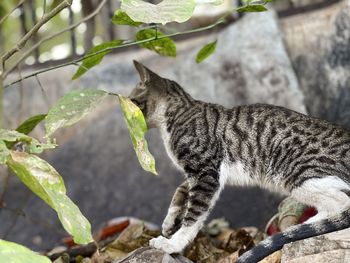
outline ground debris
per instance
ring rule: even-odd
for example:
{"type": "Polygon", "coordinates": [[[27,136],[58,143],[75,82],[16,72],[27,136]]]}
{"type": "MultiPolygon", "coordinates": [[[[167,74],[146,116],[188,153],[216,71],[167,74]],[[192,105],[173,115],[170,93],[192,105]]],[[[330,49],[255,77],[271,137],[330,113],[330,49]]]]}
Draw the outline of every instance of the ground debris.
{"type": "MultiPolygon", "coordinates": [[[[224,219],[220,218],[212,221],[199,233],[194,241],[187,247],[182,255],[171,255],[167,254],[162,251],[149,247],[149,241],[161,234],[160,230],[156,230],[152,225],[143,222],[139,220],[132,220],[126,224],[125,220],[114,222],[111,227],[110,223],[98,233],[98,245],[93,243],[85,246],[74,246],[62,251],[62,248],[54,250],[61,253],[51,253],[51,259],[58,263],[67,263],[71,262],[82,263],[109,263],[146,262],[188,263],[194,262],[203,263],[234,263],[241,254],[252,247],[264,238],[264,234],[254,227],[249,227],[238,229],[231,229],[228,224],[224,219]],[[110,229],[124,229],[120,234],[110,229]],[[112,233],[109,237],[107,233],[112,233]]],[[[279,261],[266,261],[266,263],[276,263],[279,261]]],[[[66,246],[71,244],[65,240],[66,246]]]]}

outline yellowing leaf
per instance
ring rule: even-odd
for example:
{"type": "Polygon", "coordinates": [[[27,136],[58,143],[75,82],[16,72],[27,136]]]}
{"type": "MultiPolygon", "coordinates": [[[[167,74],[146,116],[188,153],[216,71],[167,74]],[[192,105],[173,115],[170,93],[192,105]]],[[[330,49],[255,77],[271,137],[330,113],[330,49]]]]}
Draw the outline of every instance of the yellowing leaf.
{"type": "Polygon", "coordinates": [[[51,262],[47,257],[39,255],[39,254],[21,245],[11,242],[0,239],[0,262],[7,263],[51,263],[51,262]]]}
{"type": "Polygon", "coordinates": [[[63,97],[59,99],[57,103],[50,109],[46,117],[46,121],[45,125],[47,137],[51,136],[56,130],[62,127],[66,127],[72,125],[80,120],[90,112],[96,108],[108,94],[107,92],[101,90],[93,89],[82,89],[80,90],[74,90],[70,92],[63,97]]]}
{"type": "Polygon", "coordinates": [[[164,24],[175,21],[181,23],[186,21],[192,16],[194,9],[196,5],[194,0],[164,0],[160,3],[156,5],[139,0],[122,0],[121,9],[125,11],[129,15],[132,20],[147,23],[159,23],[164,24]]]}
{"type": "Polygon", "coordinates": [[[66,195],[66,191],[63,180],[56,170],[49,164],[37,156],[23,152],[10,151],[10,156],[7,160],[7,164],[23,183],[57,212],[59,218],[65,230],[73,236],[75,243],[80,244],[86,244],[92,242],[91,227],[89,222],[81,213],[79,209],[66,195]]]}
{"type": "Polygon", "coordinates": [[[214,40],[216,41],[207,44],[201,48],[197,54],[196,58],[196,62],[199,63],[200,63],[210,56],[214,52],[216,48],[217,40],[214,40]]]}
{"type": "Polygon", "coordinates": [[[147,131],[147,125],[141,110],[133,103],[132,104],[131,100],[120,95],[118,95],[121,106],[130,134],[131,139],[137,156],[140,163],[144,170],[151,172],[157,176],[157,173],[155,167],[155,162],[154,158],[151,154],[148,149],[147,142],[144,137],[144,136],[147,131]]]}
{"type": "Polygon", "coordinates": [[[123,40],[113,40],[115,41],[105,42],[94,47],[89,50],[85,56],[81,65],[76,72],[72,78],[73,80],[76,79],[87,72],[89,69],[97,65],[101,62],[105,55],[109,53],[111,50],[104,51],[102,52],[102,50],[109,48],[117,47],[123,43],[123,40]],[[98,52],[100,51],[101,51],[101,52],[95,55],[91,55],[98,52]]]}
{"type": "MultiPolygon", "coordinates": [[[[154,51],[161,55],[175,57],[176,55],[176,46],[174,42],[171,38],[166,37],[161,39],[151,40],[151,41],[139,44],[140,46],[154,51]]],[[[164,36],[164,34],[158,30],[156,33],[156,29],[145,29],[137,32],[136,36],[136,40],[139,41],[155,38],[157,33],[158,38],[159,36],[164,36]]]]}

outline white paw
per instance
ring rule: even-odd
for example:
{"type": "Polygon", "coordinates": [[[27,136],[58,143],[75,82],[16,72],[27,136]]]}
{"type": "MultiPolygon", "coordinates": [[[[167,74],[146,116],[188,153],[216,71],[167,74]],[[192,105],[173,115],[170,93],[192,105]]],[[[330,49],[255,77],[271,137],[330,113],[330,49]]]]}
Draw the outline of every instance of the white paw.
{"type": "Polygon", "coordinates": [[[170,239],[168,239],[162,236],[159,236],[159,237],[151,239],[150,242],[150,246],[154,247],[155,248],[160,249],[169,254],[176,253],[178,253],[182,251],[183,247],[170,239]]]}

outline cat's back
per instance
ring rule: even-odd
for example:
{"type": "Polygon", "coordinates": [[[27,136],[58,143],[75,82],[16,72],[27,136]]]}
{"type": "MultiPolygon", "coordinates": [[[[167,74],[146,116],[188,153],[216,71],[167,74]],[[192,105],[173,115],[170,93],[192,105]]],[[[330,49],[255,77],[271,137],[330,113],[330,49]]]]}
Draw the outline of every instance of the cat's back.
{"type": "Polygon", "coordinates": [[[223,140],[226,147],[227,157],[231,163],[236,161],[243,162],[247,169],[258,176],[266,175],[265,173],[291,179],[286,183],[291,184],[295,183],[295,179],[302,178],[304,173],[312,171],[313,174],[320,173],[324,175],[336,175],[341,177],[350,183],[350,133],[338,126],[327,121],[305,115],[282,107],[264,104],[253,104],[251,105],[241,106],[225,110],[227,120],[223,134],[223,140]]]}

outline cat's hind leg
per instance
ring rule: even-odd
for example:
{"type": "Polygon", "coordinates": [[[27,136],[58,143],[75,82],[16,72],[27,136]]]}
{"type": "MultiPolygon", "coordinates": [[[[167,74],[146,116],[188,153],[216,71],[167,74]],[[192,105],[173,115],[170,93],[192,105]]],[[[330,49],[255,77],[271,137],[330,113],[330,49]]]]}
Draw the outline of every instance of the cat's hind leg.
{"type": "Polygon", "coordinates": [[[267,256],[280,249],[286,244],[292,242],[344,229],[350,227],[350,188],[349,184],[338,177],[334,176],[319,178],[313,178],[306,181],[301,185],[291,191],[291,195],[300,202],[314,207],[318,210],[318,214],[302,224],[296,225],[289,228],[283,232],[279,233],[267,238],[251,249],[243,254],[237,261],[237,263],[255,263],[261,260],[267,256]]]}
{"type": "Polygon", "coordinates": [[[180,185],[176,190],[171,202],[168,212],[163,222],[162,227],[162,233],[165,237],[169,237],[173,234],[181,227],[181,223],[184,216],[187,208],[188,194],[189,187],[187,181],[186,181],[180,185]]]}
{"type": "Polygon", "coordinates": [[[180,252],[194,239],[201,228],[210,211],[216,202],[222,189],[219,182],[219,174],[211,170],[211,171],[201,175],[195,179],[189,179],[189,185],[187,209],[182,221],[182,224],[178,231],[169,239],[162,236],[155,238],[150,241],[151,246],[162,250],[170,254],[180,252]]]}
{"type": "Polygon", "coordinates": [[[316,208],[318,212],[315,216],[309,219],[306,223],[313,223],[323,219],[329,218],[339,214],[340,212],[345,211],[350,209],[350,185],[338,177],[336,176],[326,176],[328,177],[316,178],[310,179],[304,182],[301,186],[296,188],[292,190],[291,195],[299,201],[308,205],[316,208]]]}

